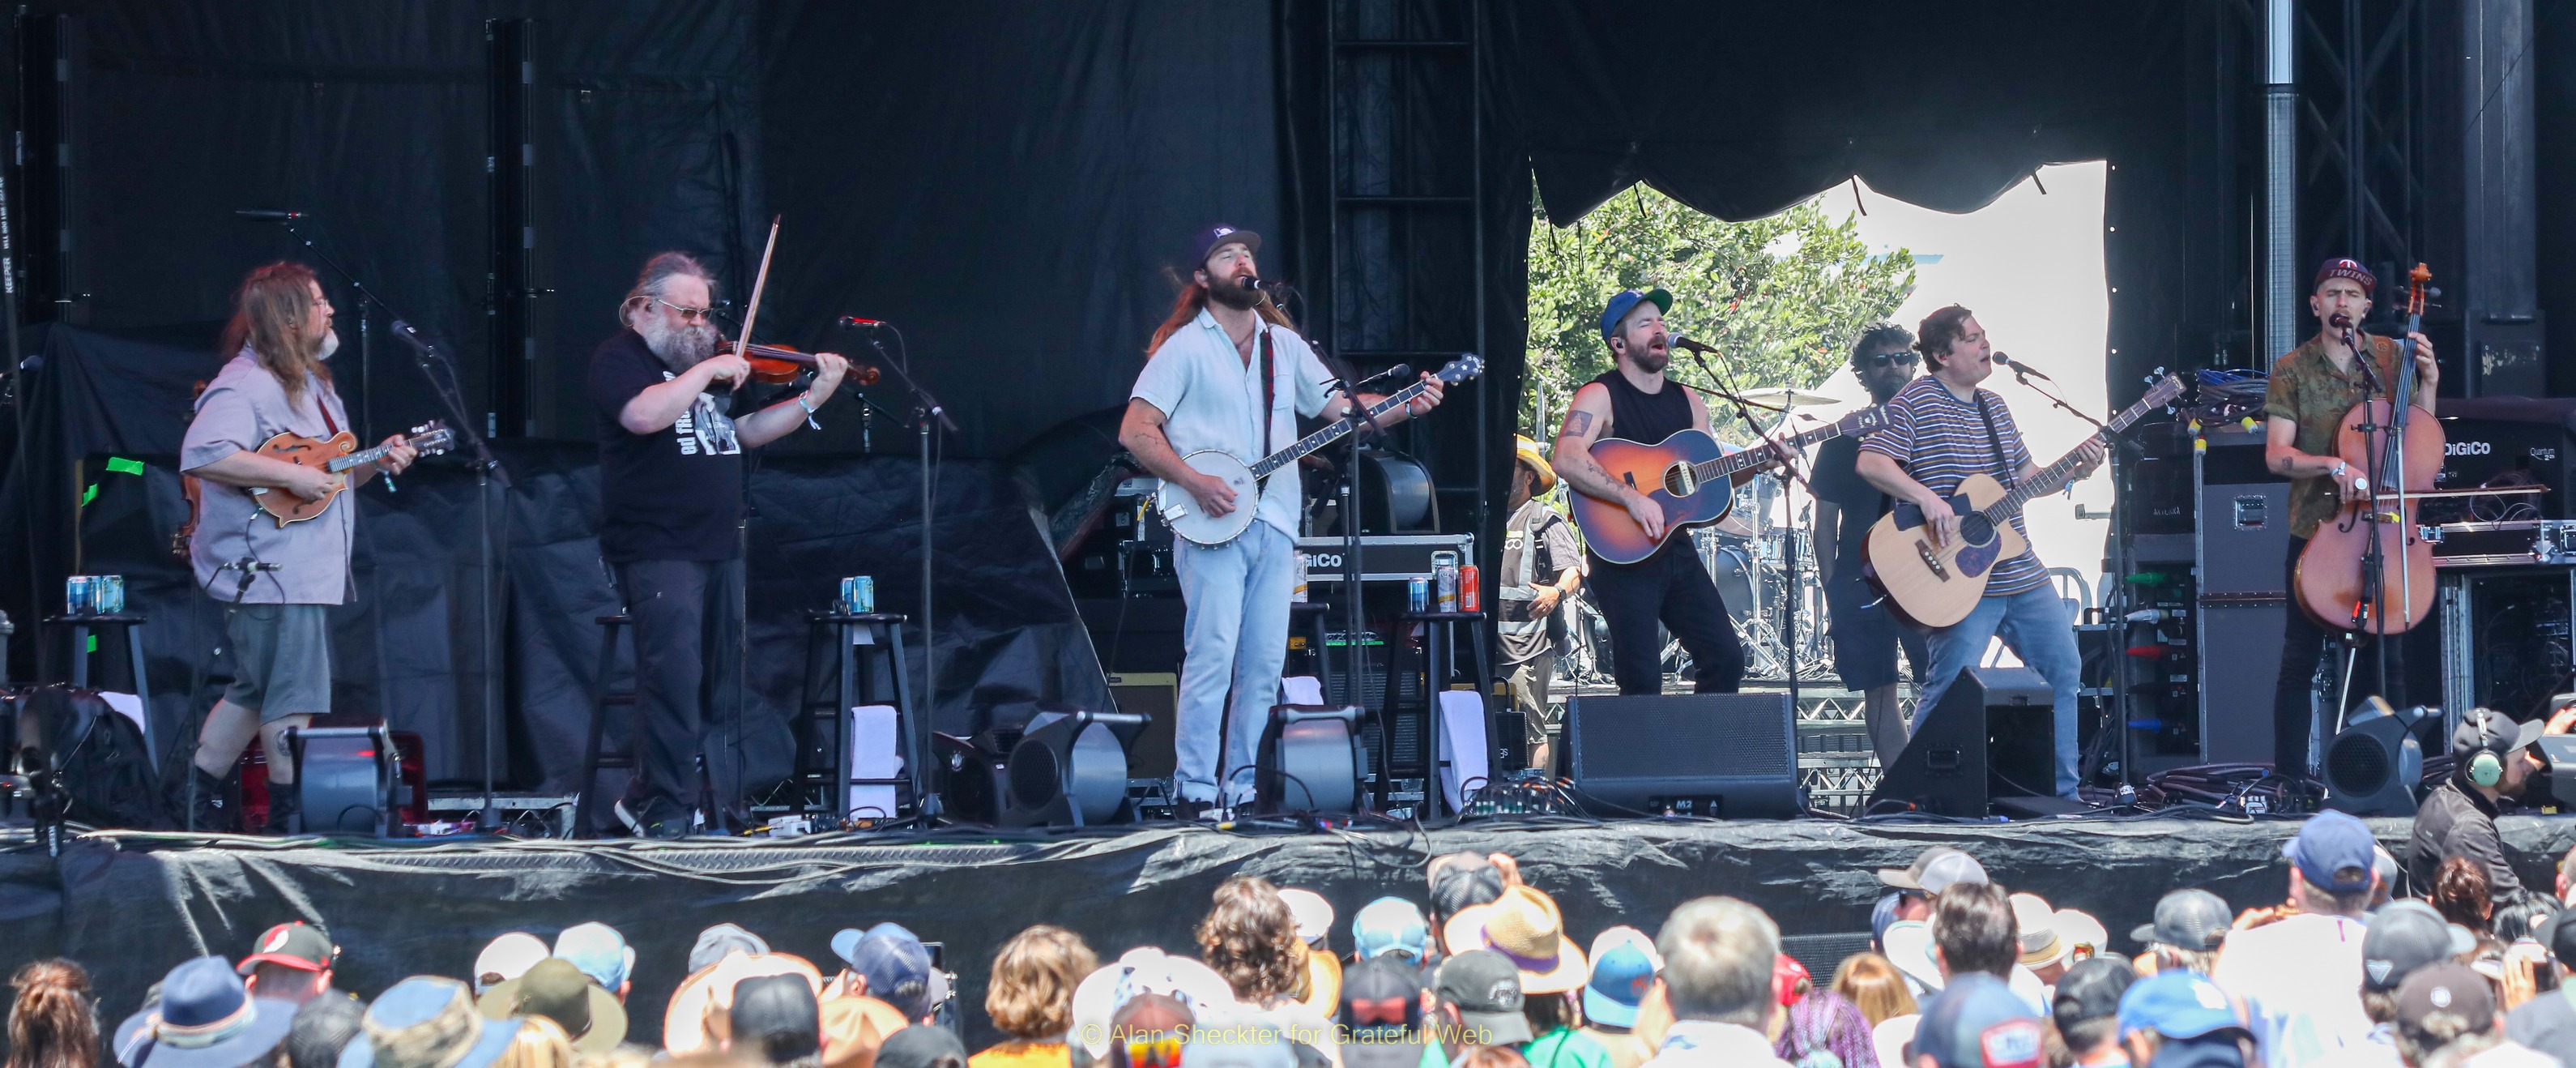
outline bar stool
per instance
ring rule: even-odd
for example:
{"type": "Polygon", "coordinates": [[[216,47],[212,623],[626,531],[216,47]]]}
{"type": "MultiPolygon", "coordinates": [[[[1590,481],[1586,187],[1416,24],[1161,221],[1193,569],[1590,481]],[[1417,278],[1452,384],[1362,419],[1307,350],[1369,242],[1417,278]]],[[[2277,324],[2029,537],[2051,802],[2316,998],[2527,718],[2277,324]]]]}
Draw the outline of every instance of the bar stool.
{"type": "Polygon", "coordinates": [[[1320,687],[1327,700],[1336,692],[1333,659],[1327,652],[1327,623],[1335,608],[1331,603],[1320,601],[1290,602],[1291,630],[1302,627],[1307,630],[1308,656],[1312,660],[1320,687]]]}
{"type": "Polygon", "coordinates": [[[1421,653],[1425,677],[1420,693],[1421,716],[1414,741],[1423,757],[1421,772],[1425,785],[1422,803],[1429,808],[1439,792],[1434,781],[1447,761],[1438,759],[1439,693],[1448,688],[1456,666],[1455,644],[1462,625],[1472,646],[1473,684],[1486,714],[1486,735],[1491,740],[1495,730],[1490,693],[1494,676],[1490,660],[1489,616],[1483,611],[1407,611],[1396,614],[1398,623],[1385,682],[1384,702],[1380,710],[1382,785],[1391,790],[1397,769],[1391,757],[1395,750],[1401,680],[1411,674],[1416,653],[1412,643],[1402,640],[1415,622],[1423,625],[1421,653]]]}
{"type": "MultiPolygon", "coordinates": [[[[43,623],[53,626],[68,626],[71,632],[70,685],[76,689],[90,688],[90,645],[93,630],[113,628],[120,634],[125,648],[134,691],[143,709],[143,732],[147,755],[158,768],[160,751],[152,726],[150,695],[138,630],[147,620],[146,616],[134,613],[96,614],[67,614],[44,617],[43,623]]],[[[5,641],[0,641],[0,654],[5,654],[5,641]]]]}
{"type": "Polygon", "coordinates": [[[851,818],[854,786],[895,786],[898,791],[898,808],[917,810],[928,793],[931,744],[928,717],[917,712],[910,693],[901,626],[907,617],[899,613],[809,612],[805,697],[793,720],[799,739],[794,776],[800,781],[821,783],[823,790],[807,794],[831,805],[824,814],[837,822],[851,818]],[[896,709],[903,774],[895,778],[854,778],[850,762],[854,707],[888,703],[896,709]],[[829,724],[830,758],[819,761],[813,758],[829,724]],[[818,685],[827,666],[835,682],[828,686],[818,685]],[[817,642],[828,642],[835,650],[826,658],[817,642]],[[879,689],[879,673],[890,679],[890,687],[879,689]],[[858,650],[864,645],[875,651],[863,660],[858,650]]]}
{"type": "Polygon", "coordinates": [[[615,706],[633,709],[638,703],[637,689],[631,684],[623,688],[612,688],[619,634],[632,625],[631,616],[624,612],[594,617],[602,631],[594,694],[575,813],[573,834],[579,836],[594,833],[598,772],[604,767],[632,771],[638,767],[637,746],[641,744],[639,718],[630,713],[626,745],[614,750],[603,750],[603,739],[609,707],[615,706]]]}

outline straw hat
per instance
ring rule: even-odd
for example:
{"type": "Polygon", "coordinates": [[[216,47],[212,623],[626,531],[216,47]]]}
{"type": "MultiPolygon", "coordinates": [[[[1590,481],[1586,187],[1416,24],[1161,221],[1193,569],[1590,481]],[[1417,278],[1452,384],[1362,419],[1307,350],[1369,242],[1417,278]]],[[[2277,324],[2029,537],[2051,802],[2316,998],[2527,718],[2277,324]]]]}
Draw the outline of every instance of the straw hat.
{"type": "Polygon", "coordinates": [[[674,1058],[719,1049],[730,1033],[729,1014],[733,990],[744,979],[780,975],[796,975],[806,979],[819,995],[824,983],[816,967],[799,956],[781,953],[753,954],[738,952],[729,953],[715,964],[683,980],[670,999],[664,1025],[663,1044],[674,1058]]]}
{"type": "Polygon", "coordinates": [[[1445,929],[1451,948],[1482,947],[1502,954],[1520,971],[1523,994],[1554,994],[1576,990],[1585,983],[1589,970],[1582,950],[1565,936],[1561,913],[1549,895],[1522,883],[1507,887],[1502,896],[1493,903],[1464,910],[1445,929]]]}
{"type": "Polygon", "coordinates": [[[1544,493],[1552,489],[1559,478],[1547,458],[1541,453],[1538,443],[1526,436],[1516,436],[1516,460],[1532,467],[1536,477],[1533,487],[1533,494],[1544,493]]]}
{"type": "Polygon", "coordinates": [[[2043,898],[2027,893],[2016,893],[2009,895],[2018,930],[2019,962],[2023,967],[2038,968],[2059,961],[2068,955],[2070,946],[2056,929],[2056,912],[2043,898]]]}

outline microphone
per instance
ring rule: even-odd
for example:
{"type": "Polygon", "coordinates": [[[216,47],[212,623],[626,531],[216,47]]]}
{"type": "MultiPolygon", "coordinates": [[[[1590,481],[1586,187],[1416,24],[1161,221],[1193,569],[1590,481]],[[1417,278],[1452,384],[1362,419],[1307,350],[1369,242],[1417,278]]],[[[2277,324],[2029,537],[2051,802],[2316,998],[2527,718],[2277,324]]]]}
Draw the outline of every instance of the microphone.
{"type": "Polygon", "coordinates": [[[2053,382],[2053,378],[2024,362],[2015,361],[2004,352],[1998,351],[1992,354],[1992,360],[1995,364],[2010,367],[2018,376],[2027,375],[2053,382]]]}
{"type": "Polygon", "coordinates": [[[1253,276],[1243,276],[1236,279],[1240,288],[1259,291],[1267,294],[1276,295],[1293,292],[1293,288],[1284,282],[1266,280],[1253,276]]]}
{"type": "Polygon", "coordinates": [[[304,213],[290,210],[264,209],[237,209],[233,212],[236,216],[247,220],[284,222],[304,218],[304,213]]]}
{"type": "Polygon", "coordinates": [[[2349,330],[2353,325],[2351,319],[2345,314],[2339,312],[2332,315],[2329,320],[2329,324],[2333,327],[2340,330],[2349,330]]]}
{"type": "Polygon", "coordinates": [[[284,564],[268,562],[255,562],[245,558],[238,561],[219,563],[218,570],[238,570],[246,572],[277,572],[283,570],[284,564]]]}
{"type": "Polygon", "coordinates": [[[1356,393],[1359,388],[1382,382],[1399,382],[1411,379],[1414,373],[1412,366],[1407,363],[1398,363],[1380,372],[1367,377],[1352,387],[1352,392],[1356,393]]]}
{"type": "Polygon", "coordinates": [[[1722,355],[1721,351],[1715,347],[1703,343],[1681,334],[1675,333],[1668,336],[1668,348],[1683,349],[1708,355],[1722,355]]]}
{"type": "Polygon", "coordinates": [[[889,325],[885,320],[852,316],[842,316],[837,321],[837,325],[846,328],[875,328],[889,325]]]}

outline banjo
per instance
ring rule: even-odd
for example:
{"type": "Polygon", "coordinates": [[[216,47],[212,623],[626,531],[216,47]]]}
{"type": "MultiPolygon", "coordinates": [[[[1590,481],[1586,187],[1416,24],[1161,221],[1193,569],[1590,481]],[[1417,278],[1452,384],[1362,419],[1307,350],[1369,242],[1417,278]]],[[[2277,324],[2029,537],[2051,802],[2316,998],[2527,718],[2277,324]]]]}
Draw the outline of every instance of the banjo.
{"type": "MultiPolygon", "coordinates": [[[[1359,418],[1349,417],[1333,423],[1250,465],[1222,449],[1201,449],[1181,457],[1183,463],[1198,472],[1216,477],[1235,493],[1236,507],[1220,517],[1201,513],[1194,497],[1185,489],[1166,480],[1157,492],[1155,504],[1172,532],[1195,545],[1214,546],[1228,543],[1248,530],[1257,517],[1261,484],[1274,472],[1366,425],[1359,418]]],[[[1435,376],[1446,385],[1455,385],[1481,374],[1482,358],[1469,352],[1449,361],[1435,376]]],[[[1367,409],[1371,418],[1402,406],[1425,392],[1425,383],[1417,381],[1367,409]]]]}

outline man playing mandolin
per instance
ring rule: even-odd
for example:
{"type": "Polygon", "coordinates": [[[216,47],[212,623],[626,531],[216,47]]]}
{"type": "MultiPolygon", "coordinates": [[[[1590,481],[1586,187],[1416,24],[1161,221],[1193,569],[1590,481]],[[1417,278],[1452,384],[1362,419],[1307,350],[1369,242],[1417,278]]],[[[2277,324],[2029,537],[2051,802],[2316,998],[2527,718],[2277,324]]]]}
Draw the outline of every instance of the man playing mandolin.
{"type": "MultiPolygon", "coordinates": [[[[2344,501],[2368,498],[2364,472],[2336,455],[2338,432],[2347,413],[2369,395],[2388,396],[2395,391],[2399,345],[2393,339],[2357,332],[2372,303],[2376,277],[2354,259],[2337,257],[2319,266],[2309,304],[2321,327],[2317,334],[2274,363],[2266,394],[2266,462],[2272,472],[2293,479],[2285,589],[2297,590],[2298,561],[2320,524],[2336,517],[2344,501]],[[2372,350],[2371,367],[2362,369],[2345,337],[2348,331],[2372,350]]],[[[2313,684],[2327,649],[2327,634],[2295,602],[2285,610],[2283,651],[2275,698],[2275,768],[2285,774],[2307,774],[2315,713],[2313,684]]],[[[2431,341],[2416,332],[2414,403],[2431,415],[2435,410],[2439,373],[2431,341]]],[[[2391,679],[2404,677],[2396,663],[2401,641],[2383,641],[2375,647],[2389,659],[2391,679]]]]}
{"type": "MultiPolygon", "coordinates": [[[[1947,499],[1971,474],[1987,474],[2009,487],[2040,475],[2001,397],[1978,385],[1993,373],[1993,348],[1984,330],[1968,309],[1952,304],[1921,320],[1916,346],[1928,365],[1928,374],[1901,387],[1886,404],[1887,427],[1863,440],[1856,465],[1859,475],[1897,501],[1910,502],[1930,518],[1936,546],[1961,540],[1962,521],[1947,499]]],[[[1927,644],[1932,666],[1917,701],[1917,720],[1934,707],[1962,670],[1979,662],[1993,637],[2001,637],[2027,665],[2046,679],[2054,692],[2055,794],[2075,798],[2079,776],[2077,697],[2082,669],[2071,620],[2034,551],[1995,563],[1982,598],[1958,623],[1932,629],[1927,644]]],[[[2107,453],[2099,438],[2089,440],[2074,452],[2075,478],[2089,472],[2107,453]]],[[[2025,529],[2018,511],[2008,520],[2017,532],[2025,529]]]]}
{"type": "MultiPolygon", "coordinates": [[[[356,508],[343,503],[306,522],[282,523],[260,511],[255,495],[282,491],[313,502],[408,466],[418,454],[398,434],[387,438],[385,456],[340,475],[259,454],[259,448],[281,432],[328,441],[349,425],[326,362],[338,348],[331,305],[309,267],[282,261],[255,269],[242,282],[220,348],[232,357],[200,397],[183,443],[180,468],[206,485],[189,553],[199,586],[225,605],[225,638],[234,660],[234,680],[203,722],[192,764],[195,806],[183,816],[198,830],[227,830],[226,780],[254,735],[262,741],[271,788],[267,830],[282,831],[295,812],[294,764],[285,750],[284,732],[332,709],[328,609],[350,599],[349,559],[356,508]]],[[[184,805],[189,786],[183,783],[171,792],[184,805]]]]}
{"type": "MultiPolygon", "coordinates": [[[[1297,441],[1296,416],[1346,418],[1350,408],[1307,343],[1257,287],[1259,234],[1219,225],[1196,234],[1188,261],[1190,279],[1153,339],[1121,426],[1120,441],[1151,474],[1185,488],[1202,512],[1219,517],[1240,508],[1255,508],[1257,521],[1233,541],[1211,546],[1176,539],[1174,563],[1186,604],[1183,672],[1175,723],[1176,793],[1191,816],[1242,800],[1243,790],[1221,795],[1220,785],[1251,764],[1269,710],[1277,701],[1286,646],[1302,488],[1292,467],[1270,476],[1255,499],[1242,500],[1222,481],[1189,467],[1182,453],[1218,448],[1249,464],[1297,441]]],[[[1441,401],[1441,381],[1426,372],[1422,395],[1376,418],[1381,425],[1427,412],[1441,401]]],[[[1363,392],[1361,402],[1374,406],[1384,398],[1363,392]]]]}
{"type": "Polygon", "coordinates": [[[684,835],[702,799],[693,760],[702,756],[726,808],[735,800],[738,738],[742,574],[740,539],[745,513],[743,449],[761,447],[803,426],[834,393],[849,368],[844,357],[817,352],[813,379],[805,392],[736,418],[729,413],[733,388],[746,382],[752,368],[741,355],[717,352],[721,339],[710,318],[712,281],[703,267],[686,254],[666,251],[651,258],[618,310],[623,329],[593,352],[588,387],[600,426],[601,555],[633,620],[638,701],[643,727],[639,770],[615,808],[630,825],[658,838],[684,835]],[[710,726],[728,734],[712,746],[710,726]]]}

